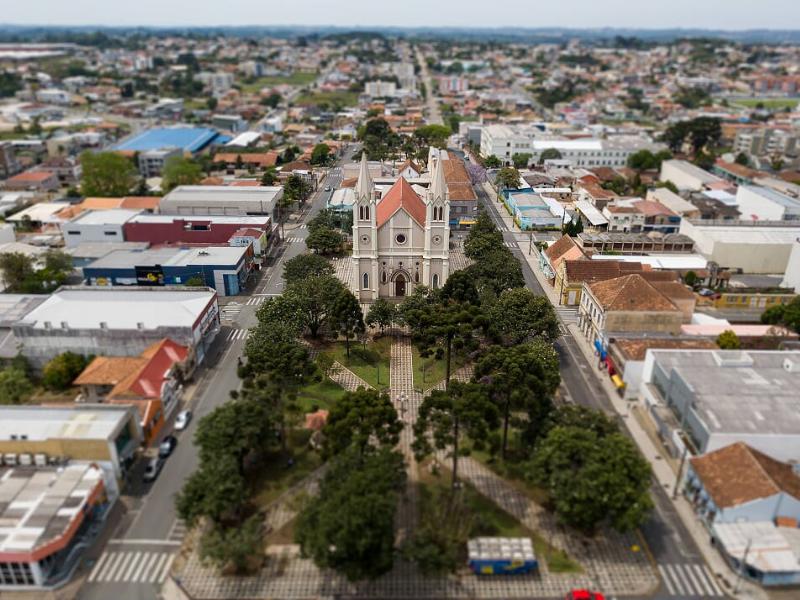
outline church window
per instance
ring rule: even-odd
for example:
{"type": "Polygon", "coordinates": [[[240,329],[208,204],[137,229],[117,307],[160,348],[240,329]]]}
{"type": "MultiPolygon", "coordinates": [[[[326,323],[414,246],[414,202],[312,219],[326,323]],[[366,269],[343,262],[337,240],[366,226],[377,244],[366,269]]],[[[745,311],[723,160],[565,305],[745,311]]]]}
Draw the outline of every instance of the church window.
{"type": "Polygon", "coordinates": [[[363,283],[362,287],[365,289],[369,289],[369,277],[368,273],[365,272],[363,275],[363,283]]]}
{"type": "Polygon", "coordinates": [[[418,269],[415,273],[414,278],[415,283],[419,283],[419,273],[418,269]]]}
{"type": "Polygon", "coordinates": [[[405,235],[406,234],[399,233],[401,234],[397,234],[395,239],[397,244],[400,245],[405,244],[405,243],[407,239],[405,235]]]}
{"type": "Polygon", "coordinates": [[[387,272],[384,270],[382,273],[381,279],[383,284],[386,284],[387,282],[387,272]]]}
{"type": "Polygon", "coordinates": [[[434,289],[438,289],[439,287],[439,278],[438,274],[434,274],[432,280],[432,288],[434,289]]]}
{"type": "Polygon", "coordinates": [[[370,218],[370,209],[369,205],[364,207],[365,211],[365,220],[369,220],[370,218]]]}

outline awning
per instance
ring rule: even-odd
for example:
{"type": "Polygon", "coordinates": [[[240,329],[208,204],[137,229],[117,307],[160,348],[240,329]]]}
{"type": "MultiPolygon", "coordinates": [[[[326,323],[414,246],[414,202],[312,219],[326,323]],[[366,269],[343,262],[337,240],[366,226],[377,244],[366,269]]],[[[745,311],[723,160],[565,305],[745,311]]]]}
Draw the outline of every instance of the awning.
{"type": "Polygon", "coordinates": [[[477,221],[474,219],[460,219],[459,221],[459,225],[472,225],[476,224],[477,221]]]}

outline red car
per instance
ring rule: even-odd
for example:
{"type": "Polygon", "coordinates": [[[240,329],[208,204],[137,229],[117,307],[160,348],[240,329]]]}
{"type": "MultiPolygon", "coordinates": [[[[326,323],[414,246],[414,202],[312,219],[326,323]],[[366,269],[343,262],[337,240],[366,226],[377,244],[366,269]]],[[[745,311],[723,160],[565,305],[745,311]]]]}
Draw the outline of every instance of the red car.
{"type": "Polygon", "coordinates": [[[565,597],[565,600],[605,600],[605,596],[601,593],[597,592],[591,592],[588,590],[580,589],[570,591],[565,597]]]}

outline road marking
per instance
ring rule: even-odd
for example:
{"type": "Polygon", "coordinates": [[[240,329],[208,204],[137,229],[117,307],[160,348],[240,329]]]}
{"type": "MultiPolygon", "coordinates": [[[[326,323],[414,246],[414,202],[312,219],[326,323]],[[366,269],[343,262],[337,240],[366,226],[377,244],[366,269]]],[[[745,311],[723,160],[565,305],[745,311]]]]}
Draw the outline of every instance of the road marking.
{"type": "Polygon", "coordinates": [[[158,581],[158,578],[161,571],[162,567],[169,557],[171,555],[165,554],[161,554],[161,555],[157,563],[150,576],[150,582],[154,582],[158,581]]]}
{"type": "Polygon", "coordinates": [[[149,556],[145,556],[140,563],[138,567],[133,575],[133,581],[139,581],[139,578],[143,571],[146,563],[150,560],[152,560],[149,556]]]}
{"type": "Polygon", "coordinates": [[[137,565],[138,561],[142,558],[143,554],[142,552],[136,552],[125,573],[121,577],[122,581],[128,581],[137,565]]]}
{"type": "Polygon", "coordinates": [[[168,540],[156,539],[113,539],[108,542],[112,544],[131,545],[165,545],[169,546],[180,545],[180,542],[176,542],[168,540]]]}
{"type": "Polygon", "coordinates": [[[128,558],[133,553],[125,552],[119,552],[121,560],[119,562],[112,571],[109,572],[107,578],[112,581],[117,579],[119,575],[121,575],[123,571],[128,558]]]}
{"type": "Polygon", "coordinates": [[[106,564],[102,571],[97,575],[97,580],[102,580],[109,573],[113,566],[121,557],[115,554],[113,554],[106,564]]]}
{"type": "Polygon", "coordinates": [[[670,595],[675,595],[675,590],[663,566],[658,565],[658,569],[670,595]]]}
{"type": "Polygon", "coordinates": [[[140,581],[147,581],[150,572],[153,565],[158,558],[158,554],[152,554],[149,559],[147,566],[143,571],[141,575],[140,581]]]}
{"type": "Polygon", "coordinates": [[[724,596],[724,593],[718,584],[714,575],[712,571],[705,565],[702,566],[698,565],[694,565],[694,568],[700,573],[704,574],[705,576],[704,580],[708,582],[710,585],[714,594],[718,596],[724,596]]]}
{"type": "Polygon", "coordinates": [[[169,555],[165,564],[160,574],[157,579],[157,581],[164,581],[168,573],[175,558],[174,554],[169,555]]]}
{"type": "Polygon", "coordinates": [[[91,582],[96,578],[100,570],[107,561],[108,559],[108,553],[103,553],[100,558],[96,563],[93,568],[88,578],[88,581],[91,582]]]}

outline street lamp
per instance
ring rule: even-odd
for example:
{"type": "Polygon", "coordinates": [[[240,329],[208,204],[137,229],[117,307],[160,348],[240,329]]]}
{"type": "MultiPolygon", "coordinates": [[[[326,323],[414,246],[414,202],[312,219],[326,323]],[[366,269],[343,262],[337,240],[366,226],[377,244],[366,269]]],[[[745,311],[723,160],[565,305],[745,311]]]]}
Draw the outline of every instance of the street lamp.
{"type": "Polygon", "coordinates": [[[752,542],[752,538],[748,538],[743,557],[740,564],[740,567],[737,571],[737,577],[735,586],[733,592],[734,597],[739,591],[746,567],[746,562],[751,546],[752,542]]]}

